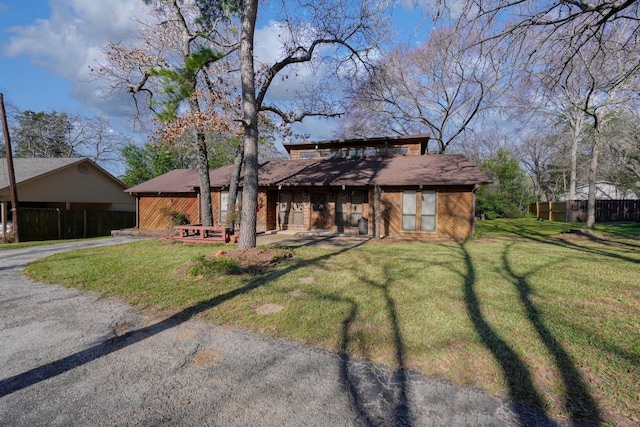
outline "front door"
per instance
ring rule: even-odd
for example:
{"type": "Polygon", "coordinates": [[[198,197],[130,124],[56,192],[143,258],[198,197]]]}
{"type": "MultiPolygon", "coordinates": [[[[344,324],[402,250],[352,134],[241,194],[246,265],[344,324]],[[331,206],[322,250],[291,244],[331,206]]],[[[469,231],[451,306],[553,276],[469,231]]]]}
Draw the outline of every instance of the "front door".
{"type": "Polygon", "coordinates": [[[293,193],[292,213],[292,217],[291,224],[297,226],[303,226],[304,217],[303,210],[303,192],[297,191],[293,193]]]}
{"type": "Polygon", "coordinates": [[[290,208],[291,210],[290,193],[279,193],[278,214],[278,225],[281,230],[288,229],[289,220],[290,208]]]}
{"type": "Polygon", "coordinates": [[[327,196],[328,196],[326,192],[315,192],[311,194],[311,213],[310,217],[311,223],[311,229],[324,229],[328,228],[329,224],[328,210],[327,201],[327,196]]]}
{"type": "Polygon", "coordinates": [[[336,219],[335,217],[336,224],[341,231],[343,231],[345,226],[348,226],[348,195],[346,191],[341,191],[336,194],[336,219]]]}

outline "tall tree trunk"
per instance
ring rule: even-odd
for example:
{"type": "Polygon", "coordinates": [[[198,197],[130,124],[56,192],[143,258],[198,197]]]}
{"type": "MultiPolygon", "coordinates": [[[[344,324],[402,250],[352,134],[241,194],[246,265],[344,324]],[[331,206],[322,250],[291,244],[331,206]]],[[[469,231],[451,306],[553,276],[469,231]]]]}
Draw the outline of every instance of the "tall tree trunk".
{"type": "Polygon", "coordinates": [[[258,134],[257,117],[258,109],[255,90],[254,58],[253,51],[255,26],[258,8],[258,0],[245,0],[242,15],[241,44],[240,49],[242,96],[244,131],[244,161],[245,165],[243,187],[241,227],[238,246],[241,250],[256,247],[256,239],[258,195],[258,134]]]}
{"type": "Polygon", "coordinates": [[[577,178],[577,168],[578,144],[581,133],[582,133],[583,121],[582,113],[578,111],[578,117],[573,121],[572,126],[572,143],[571,148],[570,171],[570,177],[569,200],[575,200],[575,194],[577,178]]]}
{"type": "Polygon", "coordinates": [[[601,139],[600,121],[596,119],[594,130],[594,140],[589,169],[588,180],[588,194],[586,227],[590,229],[594,228],[595,224],[596,187],[598,161],[601,139]]]}
{"type": "Polygon", "coordinates": [[[237,220],[235,214],[237,210],[236,202],[241,171],[244,158],[244,142],[239,144],[236,156],[234,162],[234,166],[229,187],[229,195],[227,205],[227,218],[230,214],[233,221],[229,224],[233,233],[235,230],[235,223],[237,220]]]}
{"type": "MultiPolygon", "coordinates": [[[[201,196],[200,199],[200,220],[203,225],[208,226],[213,226],[213,220],[211,194],[209,171],[206,135],[203,128],[197,128],[195,137],[196,139],[196,168],[199,179],[201,196]]],[[[200,111],[199,101],[193,96],[188,102],[191,111],[196,112],[200,111]]],[[[195,88],[195,79],[192,83],[195,88]]]]}
{"type": "Polygon", "coordinates": [[[196,167],[198,174],[201,194],[200,201],[201,223],[206,226],[213,226],[213,220],[211,194],[208,160],[206,140],[205,134],[199,129],[196,134],[196,145],[197,163],[196,167]]]}

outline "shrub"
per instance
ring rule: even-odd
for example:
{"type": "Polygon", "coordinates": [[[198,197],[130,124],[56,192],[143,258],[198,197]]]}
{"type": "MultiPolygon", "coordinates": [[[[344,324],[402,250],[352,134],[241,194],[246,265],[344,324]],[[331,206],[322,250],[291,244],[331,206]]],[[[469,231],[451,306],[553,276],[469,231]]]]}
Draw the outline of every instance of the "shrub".
{"type": "Polygon", "coordinates": [[[216,257],[212,259],[207,259],[204,255],[200,255],[192,260],[192,264],[189,268],[188,273],[190,276],[222,275],[233,275],[242,273],[241,267],[232,259],[224,257],[216,257]]]}
{"type": "Polygon", "coordinates": [[[172,226],[185,225],[190,223],[188,216],[184,213],[179,211],[173,210],[168,206],[163,206],[165,207],[160,208],[160,212],[167,217],[168,222],[172,226]]]}

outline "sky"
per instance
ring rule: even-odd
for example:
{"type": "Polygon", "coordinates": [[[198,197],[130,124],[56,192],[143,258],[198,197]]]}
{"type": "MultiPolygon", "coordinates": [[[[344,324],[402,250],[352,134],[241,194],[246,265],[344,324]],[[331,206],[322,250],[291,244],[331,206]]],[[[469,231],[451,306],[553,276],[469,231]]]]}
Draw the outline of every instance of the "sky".
{"type": "MultiPolygon", "coordinates": [[[[5,103],[14,105],[21,110],[65,112],[90,116],[104,116],[110,119],[113,128],[120,132],[132,135],[140,142],[144,142],[144,136],[133,132],[127,108],[129,99],[125,96],[118,98],[105,99],[96,95],[99,82],[90,74],[89,67],[99,59],[101,46],[108,41],[127,40],[137,34],[135,17],[144,14],[145,6],[141,0],[0,0],[0,92],[4,94],[5,103]]],[[[421,10],[408,1],[404,4],[400,3],[393,8],[392,16],[398,40],[418,44],[427,32],[421,10]]],[[[271,47],[277,42],[277,36],[269,16],[269,1],[261,4],[256,34],[256,51],[265,53],[275,50],[271,47]]],[[[331,139],[338,123],[317,119],[305,121],[296,131],[309,134],[311,140],[331,139]]]]}

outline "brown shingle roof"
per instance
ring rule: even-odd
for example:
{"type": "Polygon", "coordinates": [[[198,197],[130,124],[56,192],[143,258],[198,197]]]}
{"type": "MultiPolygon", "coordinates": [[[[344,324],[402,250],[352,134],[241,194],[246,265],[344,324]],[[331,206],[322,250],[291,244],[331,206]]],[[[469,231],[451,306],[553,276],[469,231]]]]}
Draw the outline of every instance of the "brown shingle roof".
{"type": "MultiPolygon", "coordinates": [[[[423,156],[402,156],[386,158],[346,159],[328,159],[274,160],[261,163],[259,171],[259,185],[264,187],[271,186],[370,186],[376,184],[385,186],[428,185],[446,186],[461,185],[477,185],[491,183],[490,179],[462,155],[425,155],[423,156]]],[[[176,170],[126,190],[131,193],[160,192],[191,192],[193,187],[200,187],[196,171],[192,170],[176,170]]],[[[210,171],[211,187],[228,187],[233,166],[227,166],[210,171]]]]}
{"type": "Polygon", "coordinates": [[[164,174],[150,180],[127,189],[126,192],[133,193],[192,193],[194,186],[199,188],[197,171],[189,169],[177,169],[164,174]]]}

